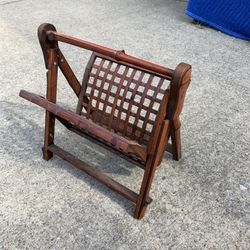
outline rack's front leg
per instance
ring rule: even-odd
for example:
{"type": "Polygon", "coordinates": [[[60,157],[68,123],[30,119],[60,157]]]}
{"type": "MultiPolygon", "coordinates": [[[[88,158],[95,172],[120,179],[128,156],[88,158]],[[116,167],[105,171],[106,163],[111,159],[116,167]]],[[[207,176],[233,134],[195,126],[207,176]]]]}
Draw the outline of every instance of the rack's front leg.
{"type": "Polygon", "coordinates": [[[135,209],[134,216],[135,218],[139,219],[143,218],[145,212],[148,204],[145,202],[149,194],[151,186],[155,173],[155,172],[165,148],[165,144],[169,131],[169,121],[165,120],[163,123],[160,135],[158,139],[157,145],[155,145],[155,149],[149,157],[147,162],[146,167],[141,186],[139,195],[138,196],[135,209]]]}
{"type": "MultiPolygon", "coordinates": [[[[49,102],[50,101],[56,103],[57,82],[58,62],[57,56],[56,49],[49,49],[48,54],[48,61],[47,82],[47,94],[46,96],[49,102]]],[[[48,111],[46,111],[45,122],[44,146],[43,151],[43,157],[45,160],[49,160],[53,157],[53,153],[48,150],[49,146],[54,143],[55,123],[55,115],[51,113],[48,111]]]]}

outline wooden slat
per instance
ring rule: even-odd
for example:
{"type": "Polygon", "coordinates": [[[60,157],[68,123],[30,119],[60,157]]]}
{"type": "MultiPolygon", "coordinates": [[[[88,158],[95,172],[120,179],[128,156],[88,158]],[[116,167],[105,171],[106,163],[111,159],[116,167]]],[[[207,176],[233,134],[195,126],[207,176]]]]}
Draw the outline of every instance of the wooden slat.
{"type": "Polygon", "coordinates": [[[169,126],[169,121],[165,121],[162,123],[161,132],[161,136],[158,137],[158,141],[156,146],[154,150],[152,157],[151,155],[147,163],[139,195],[137,201],[135,213],[135,217],[139,219],[143,217],[147,206],[146,200],[149,195],[149,193],[155,172],[163,152],[167,136],[168,136],[169,126]]]}
{"type": "Polygon", "coordinates": [[[129,154],[130,153],[137,155],[139,157],[145,162],[147,157],[146,152],[136,141],[128,140],[108,130],[97,125],[91,121],[82,116],[80,116],[71,111],[65,109],[56,104],[52,103],[40,96],[26,91],[25,90],[21,90],[19,95],[25,99],[34,103],[52,113],[55,115],[60,117],[86,131],[86,132],[95,136],[101,140],[105,141],[107,144],[111,144],[112,146],[129,154]]]}
{"type": "MultiPolygon", "coordinates": [[[[119,126],[121,122],[124,122],[121,120],[122,116],[122,110],[123,112],[122,108],[121,107],[123,107],[124,103],[126,100],[126,96],[133,79],[137,71],[134,68],[131,74],[131,77],[129,78],[126,86],[125,87],[123,95],[121,99],[120,109],[119,110],[118,115],[116,121],[116,125],[114,126],[114,130],[117,131],[119,130],[119,126]]],[[[126,108],[124,111],[127,111],[126,108]]]]}
{"type": "MultiPolygon", "coordinates": [[[[95,169],[84,162],[78,159],[68,152],[55,145],[50,145],[48,149],[56,155],[68,162],[77,168],[84,171],[87,174],[96,179],[100,182],[108,187],[112,190],[116,192],[134,203],[136,203],[138,195],[135,192],[124,186],[119,183],[106,175],[99,170],[95,169]]],[[[147,204],[151,203],[152,199],[148,197],[146,201],[147,204]]]]}
{"type": "MultiPolygon", "coordinates": [[[[113,86],[114,86],[114,80],[119,69],[121,65],[117,64],[111,79],[112,84],[109,84],[107,91],[107,92],[103,105],[104,103],[103,110],[104,112],[109,113],[111,119],[112,113],[111,115],[111,110],[110,112],[107,110],[108,106],[109,103],[110,105],[109,98],[110,94],[113,86]]],[[[109,130],[111,130],[111,126],[110,128],[108,127],[109,130]]],[[[103,125],[103,120],[102,123],[103,125]]]]}
{"type": "MultiPolygon", "coordinates": [[[[154,77],[155,76],[151,75],[150,76],[148,79],[147,84],[146,82],[145,87],[143,93],[140,93],[141,97],[140,101],[138,105],[138,110],[137,110],[135,119],[134,124],[137,124],[139,120],[139,119],[144,120],[144,117],[141,116],[141,112],[143,104],[144,101],[149,89],[151,86],[152,80],[153,82],[154,77]]],[[[133,140],[135,138],[134,134],[135,136],[135,131],[139,129],[136,127],[134,127],[132,132],[133,138],[132,136],[133,140]]],[[[142,141],[143,137],[140,137],[139,140],[139,144],[142,141]]]]}
{"type": "Polygon", "coordinates": [[[129,68],[127,67],[126,67],[121,78],[120,77],[120,82],[118,86],[118,87],[114,100],[112,107],[111,116],[110,114],[108,129],[111,130],[113,124],[114,118],[115,109],[116,111],[118,106],[117,104],[120,94],[121,89],[125,78],[128,72],[129,68]]]}
{"type": "MultiPolygon", "coordinates": [[[[169,80],[173,79],[172,78],[171,76],[166,76],[166,74],[163,74],[155,72],[155,71],[144,68],[145,67],[136,66],[130,63],[122,61],[119,61],[114,58],[104,55],[105,54],[96,53],[97,56],[104,58],[107,60],[117,63],[119,63],[130,68],[135,69],[140,71],[144,71],[146,73],[152,74],[159,77],[169,80]]],[[[170,69],[170,70],[174,72],[174,71],[170,69]]],[[[125,80],[127,80],[126,77],[125,80]]],[[[119,74],[118,75],[119,77],[119,74]]]]}
{"type": "Polygon", "coordinates": [[[79,82],[71,68],[61,51],[58,49],[59,60],[58,61],[59,66],[63,74],[67,80],[69,84],[73,90],[77,97],[79,97],[80,92],[81,88],[81,86],[79,82]]]}
{"type": "MultiPolygon", "coordinates": [[[[47,93],[46,95],[48,100],[54,103],[56,102],[57,90],[57,85],[58,65],[58,59],[56,55],[56,50],[54,49],[49,49],[48,56],[48,61],[47,82],[47,93]]],[[[52,113],[46,110],[45,121],[44,142],[44,153],[43,157],[45,160],[49,160],[53,155],[52,153],[47,150],[48,146],[54,143],[55,125],[55,115],[52,113]]]]}
{"type": "Polygon", "coordinates": [[[63,42],[76,46],[102,54],[113,58],[117,60],[117,61],[121,61],[129,63],[133,65],[147,69],[155,72],[164,75],[166,79],[171,79],[172,75],[173,75],[174,71],[168,68],[137,58],[126,54],[122,51],[119,51],[108,48],[86,41],[66,35],[53,31],[49,31],[48,33],[47,31],[48,38],[51,42],[52,41],[54,40],[63,42]]]}
{"type": "Polygon", "coordinates": [[[97,80],[97,76],[99,75],[100,71],[101,70],[104,63],[104,60],[102,60],[97,70],[97,72],[94,78],[93,85],[92,89],[91,90],[89,101],[89,104],[87,110],[87,118],[89,118],[92,111],[97,109],[96,105],[94,108],[92,105],[92,101],[95,89],[94,87],[96,86],[98,78],[97,80]]]}
{"type": "MultiPolygon", "coordinates": [[[[104,85],[108,74],[111,68],[112,64],[113,63],[109,62],[107,68],[107,69],[104,74],[103,78],[101,79],[101,83],[99,92],[98,94],[96,106],[96,110],[99,110],[100,107],[99,107],[102,94],[103,94],[103,91],[100,91],[101,90],[103,90],[104,85]]],[[[102,127],[103,126],[103,122],[102,119],[99,119],[99,123],[102,127]]],[[[95,122],[97,121],[93,119],[97,118],[94,116],[93,116],[92,117],[92,118],[95,122]]],[[[96,88],[97,90],[97,85],[96,88]]]]}
{"type": "MultiPolygon", "coordinates": [[[[153,112],[151,112],[153,108],[154,102],[151,100],[149,105],[147,109],[146,115],[143,122],[143,125],[141,135],[140,133],[141,138],[143,138],[145,131],[146,133],[146,128],[149,122],[150,114],[153,112]]],[[[164,79],[161,78],[156,88],[156,91],[153,92],[153,95],[151,99],[155,100],[157,95],[158,94],[161,87],[163,83],[164,79]]],[[[159,114],[158,112],[157,117],[159,114]]],[[[164,118],[163,116],[163,118],[162,121],[164,118]]]]}
{"type": "Polygon", "coordinates": [[[98,138],[91,137],[91,135],[89,134],[84,133],[79,127],[75,126],[68,122],[57,116],[56,115],[57,120],[63,124],[66,128],[82,137],[83,137],[108,150],[114,153],[119,154],[119,156],[128,161],[138,166],[143,169],[145,169],[145,163],[138,159],[131,158],[131,156],[127,156],[124,152],[120,151],[115,148],[111,147],[110,145],[106,145],[103,141],[98,140],[98,138]]]}
{"type": "MultiPolygon", "coordinates": [[[[89,78],[93,63],[95,59],[95,53],[92,53],[91,57],[90,57],[89,61],[86,66],[82,82],[82,84],[80,93],[76,110],[76,112],[79,116],[81,114],[83,107],[83,103],[87,103],[85,104],[89,105],[89,100],[86,96],[85,94],[87,86],[87,85],[89,78]]],[[[85,108],[85,113],[86,111],[86,106],[85,108]]]]}

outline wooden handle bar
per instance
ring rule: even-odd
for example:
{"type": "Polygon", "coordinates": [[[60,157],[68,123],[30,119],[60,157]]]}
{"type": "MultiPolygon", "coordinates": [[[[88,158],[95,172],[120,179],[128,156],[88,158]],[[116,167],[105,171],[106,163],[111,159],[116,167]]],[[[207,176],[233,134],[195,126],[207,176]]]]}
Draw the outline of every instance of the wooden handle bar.
{"type": "Polygon", "coordinates": [[[105,141],[109,143],[119,150],[119,149],[126,152],[135,153],[141,157],[145,162],[146,158],[146,152],[141,150],[140,146],[137,142],[128,140],[127,139],[115,134],[112,132],[104,128],[99,126],[88,119],[82,116],[80,116],[71,111],[66,110],[58,105],[53,103],[42,97],[24,90],[20,90],[19,96],[39,106],[44,108],[55,115],[58,116],[74,125],[79,127],[84,130],[88,133],[95,137],[105,141]]]}
{"type": "Polygon", "coordinates": [[[70,44],[79,47],[99,53],[110,57],[118,61],[122,61],[133,65],[139,67],[144,68],[147,70],[149,70],[160,74],[166,76],[167,79],[171,80],[172,76],[173,76],[174,70],[153,63],[128,55],[123,51],[114,50],[106,47],[102,46],[83,40],[66,35],[53,31],[49,31],[46,33],[49,40],[52,41],[54,40],[70,44]]]}

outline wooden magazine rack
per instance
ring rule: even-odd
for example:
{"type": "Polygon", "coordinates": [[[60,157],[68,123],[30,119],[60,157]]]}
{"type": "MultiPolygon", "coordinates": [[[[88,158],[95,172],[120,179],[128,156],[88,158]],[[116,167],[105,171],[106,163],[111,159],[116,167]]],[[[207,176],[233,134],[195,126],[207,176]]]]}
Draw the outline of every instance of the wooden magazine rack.
{"type": "Polygon", "coordinates": [[[156,168],[161,162],[165,150],[172,152],[174,160],[178,160],[181,156],[180,122],[179,118],[183,105],[185,94],[190,82],[191,66],[182,62],[173,70],[127,55],[124,50],[118,51],[58,33],[52,24],[41,24],[38,29],[38,36],[42,49],[47,70],[47,94],[45,98],[24,90],[20,90],[20,96],[38,105],[46,110],[43,156],[45,160],[49,160],[55,154],[85,172],[135,204],[135,210],[134,217],[138,219],[143,217],[146,207],[153,200],[148,196],[156,168]],[[116,153],[144,169],[144,173],[139,194],[131,190],[83,162],[54,144],[55,118],[70,130],[97,143],[116,153]],[[57,42],[62,42],[93,51],[84,73],[82,84],[80,84],[59,47],[57,42]],[[57,82],[58,67],[61,70],[75,94],[78,101],[75,113],[56,104],[57,82]],[[169,142],[171,137],[171,145],[169,142]]]}

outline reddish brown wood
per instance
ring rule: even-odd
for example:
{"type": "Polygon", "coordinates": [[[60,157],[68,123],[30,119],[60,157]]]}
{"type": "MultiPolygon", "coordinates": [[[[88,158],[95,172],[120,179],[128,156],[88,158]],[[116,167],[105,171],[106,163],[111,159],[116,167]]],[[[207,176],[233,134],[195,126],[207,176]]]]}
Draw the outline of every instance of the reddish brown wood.
{"type": "Polygon", "coordinates": [[[48,40],[53,41],[60,41],[66,43],[83,48],[89,50],[99,53],[105,56],[107,56],[121,62],[130,64],[135,66],[140,67],[145,70],[148,70],[155,73],[155,74],[159,74],[169,79],[171,79],[171,78],[173,74],[173,70],[141,59],[128,55],[124,53],[124,50],[115,50],[86,41],[56,32],[57,31],[51,30],[53,31],[47,31],[47,34],[48,40]]]}
{"type": "MultiPolygon", "coordinates": [[[[100,127],[90,120],[78,115],[71,111],[63,109],[63,108],[49,101],[42,97],[24,90],[20,90],[20,96],[29,101],[40,106],[47,110],[49,114],[60,117],[66,121],[70,122],[73,125],[77,126],[83,130],[87,134],[98,139],[107,143],[111,147],[113,147],[125,153],[130,155],[134,154],[134,157],[139,157],[144,163],[146,160],[146,153],[143,147],[135,141],[129,140],[110,131],[108,131],[104,128],[100,127]]],[[[45,146],[53,144],[53,139],[50,143],[45,146]]],[[[50,133],[49,139],[53,138],[50,133]]]]}
{"type": "MultiPolygon", "coordinates": [[[[66,151],[55,145],[51,145],[50,147],[49,145],[49,150],[55,154],[68,162],[77,168],[82,170],[92,177],[96,179],[114,191],[118,193],[134,203],[136,203],[138,195],[133,191],[122,185],[106,175],[97,169],[95,169],[84,162],[76,158],[71,154],[66,151]]],[[[149,196],[145,201],[146,204],[151,204],[152,200],[149,196]]]]}
{"type": "MultiPolygon", "coordinates": [[[[48,62],[47,83],[47,96],[46,94],[47,100],[48,100],[55,103],[56,101],[57,78],[58,64],[58,62],[57,57],[55,49],[51,48],[53,49],[49,49],[48,56],[48,62]]],[[[43,152],[43,156],[45,160],[49,160],[53,155],[48,149],[49,146],[54,143],[55,123],[55,118],[54,114],[46,110],[45,123],[44,145],[43,152]]]]}
{"type": "Polygon", "coordinates": [[[48,31],[56,31],[56,29],[52,24],[44,23],[45,24],[41,24],[38,28],[38,37],[41,48],[43,53],[45,65],[45,66],[48,70],[48,55],[49,49],[53,49],[51,48],[57,49],[58,47],[58,42],[56,41],[50,41],[47,37],[47,35],[46,35],[48,31]]]}
{"type": "Polygon", "coordinates": [[[158,136],[158,141],[153,152],[149,156],[149,158],[147,162],[146,167],[141,186],[140,193],[137,200],[135,212],[134,217],[138,219],[141,219],[144,215],[147,205],[146,200],[149,194],[149,193],[155,172],[163,152],[169,128],[169,121],[165,120],[162,124],[162,128],[159,130],[160,136],[158,136]]]}
{"type": "Polygon", "coordinates": [[[181,158],[181,144],[180,127],[180,123],[179,118],[175,118],[177,119],[170,122],[170,135],[172,143],[172,149],[173,159],[177,161],[181,158]]]}
{"type": "MultiPolygon", "coordinates": [[[[76,113],[80,115],[82,111],[83,107],[83,101],[88,105],[89,104],[89,100],[85,95],[86,90],[87,86],[87,84],[89,77],[90,71],[92,67],[93,61],[95,60],[95,56],[93,52],[85,69],[85,70],[82,82],[82,86],[81,87],[79,99],[82,100],[80,103],[78,100],[78,104],[76,109],[76,113]]],[[[86,106],[85,107],[86,109],[86,106]]]]}
{"type": "MultiPolygon", "coordinates": [[[[119,150],[115,148],[111,147],[104,142],[95,138],[91,137],[91,135],[90,134],[86,134],[82,129],[77,126],[75,126],[61,118],[57,116],[56,117],[58,120],[60,122],[68,129],[73,132],[93,142],[98,145],[102,146],[103,147],[109,151],[114,153],[118,155],[128,161],[138,166],[143,169],[145,169],[145,163],[138,158],[134,158],[129,155],[125,154],[119,150]]],[[[171,144],[170,147],[172,148],[171,144]]]]}
{"type": "Polygon", "coordinates": [[[177,66],[170,84],[170,94],[169,101],[167,107],[167,109],[166,118],[171,121],[170,128],[170,134],[172,142],[172,147],[173,159],[178,161],[181,157],[181,140],[180,129],[181,125],[180,121],[179,116],[182,110],[185,96],[186,92],[191,80],[191,66],[183,63],[182,63],[177,66]]]}
{"type": "Polygon", "coordinates": [[[57,50],[58,56],[58,62],[60,69],[67,80],[69,84],[73,90],[77,97],[79,97],[81,88],[81,86],[79,82],[71,68],[66,59],[60,50],[59,49],[57,50]]]}
{"type": "MultiPolygon", "coordinates": [[[[86,116],[100,125],[133,140],[137,140],[141,143],[147,146],[150,140],[155,123],[157,114],[163,98],[168,86],[167,80],[145,72],[136,69],[130,68],[109,57],[94,53],[91,57],[92,65],[87,67],[88,82],[84,82],[82,93],[79,99],[78,107],[82,106],[88,108],[86,116]],[[83,96],[88,98],[88,103],[81,99],[83,96]]],[[[77,109],[78,115],[82,111],[77,109]]]]}
{"type": "Polygon", "coordinates": [[[20,91],[20,96],[46,109],[44,154],[44,158],[48,160],[55,154],[77,167],[134,203],[136,207],[134,217],[138,219],[142,218],[148,205],[151,201],[149,194],[155,172],[163,157],[165,150],[173,154],[174,160],[179,160],[181,156],[180,117],[186,92],[190,82],[191,72],[191,66],[184,63],[179,64],[175,70],[170,69],[126,54],[125,51],[118,51],[65,35],[58,33],[52,24],[42,24],[38,30],[38,35],[45,61],[45,65],[48,70],[47,93],[46,99],[42,97],[23,90],[20,91]],[[85,163],[77,159],[72,155],[54,144],[54,135],[55,119],[57,119],[71,131],[109,149],[139,166],[145,170],[139,194],[132,191],[85,163]],[[83,80],[81,85],[63,54],[59,48],[58,41],[63,42],[93,51],[84,73],[83,80]],[[59,67],[78,99],[76,112],[69,111],[56,104],[57,72],[59,67]],[[172,144],[168,142],[170,137],[172,144]]]}

